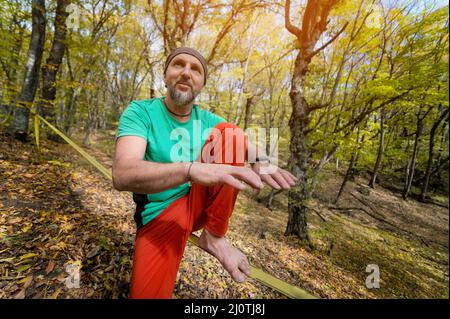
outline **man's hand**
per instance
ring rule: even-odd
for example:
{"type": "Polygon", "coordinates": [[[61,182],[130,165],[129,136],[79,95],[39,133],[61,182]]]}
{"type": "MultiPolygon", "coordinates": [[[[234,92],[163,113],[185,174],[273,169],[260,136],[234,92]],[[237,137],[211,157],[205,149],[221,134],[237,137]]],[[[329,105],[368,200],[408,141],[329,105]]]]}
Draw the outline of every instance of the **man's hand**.
{"type": "Polygon", "coordinates": [[[274,165],[269,163],[256,162],[252,165],[252,169],[261,179],[263,181],[267,184],[273,188],[277,190],[284,189],[282,190],[287,190],[294,186],[295,186],[297,179],[294,175],[289,172],[274,165]]]}
{"type": "Polygon", "coordinates": [[[257,190],[261,190],[264,186],[259,175],[255,173],[252,169],[245,167],[220,164],[213,164],[194,162],[191,167],[190,173],[192,181],[201,185],[208,186],[222,184],[227,184],[240,190],[246,189],[244,182],[257,190]]]}

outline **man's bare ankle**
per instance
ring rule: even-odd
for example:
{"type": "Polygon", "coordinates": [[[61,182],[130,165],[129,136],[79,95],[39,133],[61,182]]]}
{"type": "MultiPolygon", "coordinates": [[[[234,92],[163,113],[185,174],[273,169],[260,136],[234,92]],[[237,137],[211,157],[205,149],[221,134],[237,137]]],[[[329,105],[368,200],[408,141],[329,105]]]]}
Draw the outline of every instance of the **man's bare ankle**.
{"type": "Polygon", "coordinates": [[[224,240],[226,239],[222,236],[219,236],[206,229],[203,229],[201,236],[202,237],[207,240],[207,241],[211,243],[216,242],[218,242],[224,240]]]}
{"type": "Polygon", "coordinates": [[[205,229],[203,229],[203,231],[200,237],[199,243],[202,248],[206,249],[211,252],[215,255],[219,252],[217,250],[221,248],[216,245],[218,244],[225,240],[225,238],[224,237],[220,237],[216,235],[205,229]]]}

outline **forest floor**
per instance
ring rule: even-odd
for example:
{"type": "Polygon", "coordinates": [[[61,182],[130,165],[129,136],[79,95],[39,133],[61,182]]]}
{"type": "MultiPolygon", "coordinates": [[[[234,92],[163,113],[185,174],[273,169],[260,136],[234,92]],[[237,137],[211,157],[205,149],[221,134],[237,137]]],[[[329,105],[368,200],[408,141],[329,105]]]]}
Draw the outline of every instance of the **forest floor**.
{"type": "MultiPolygon", "coordinates": [[[[246,254],[254,265],[275,276],[322,298],[449,298],[449,260],[448,256],[449,224],[448,199],[442,204],[426,204],[413,200],[402,201],[401,195],[380,187],[368,190],[364,177],[349,182],[343,195],[337,205],[332,203],[342,180],[341,176],[330,170],[324,173],[313,199],[309,205],[308,224],[312,248],[297,239],[283,235],[287,221],[287,197],[284,192],[275,196],[271,211],[247,192],[240,193],[231,221],[227,237],[246,254]],[[366,289],[366,267],[370,264],[378,265],[380,272],[380,289],[366,289]]],[[[14,140],[0,132],[0,298],[126,298],[128,294],[135,232],[133,217],[134,207],[130,194],[114,190],[111,183],[69,146],[41,139],[41,152],[37,153],[33,139],[27,144],[14,140]],[[80,288],[67,288],[66,281],[69,275],[67,266],[74,263],[81,265],[80,288]]],[[[180,268],[173,298],[286,298],[279,293],[251,279],[241,284],[234,283],[216,260],[205,252],[188,243],[180,268]]],[[[94,136],[92,146],[85,149],[107,167],[111,168],[114,131],[94,136]]],[[[269,191],[267,186],[258,198],[263,198],[269,191]]]]}

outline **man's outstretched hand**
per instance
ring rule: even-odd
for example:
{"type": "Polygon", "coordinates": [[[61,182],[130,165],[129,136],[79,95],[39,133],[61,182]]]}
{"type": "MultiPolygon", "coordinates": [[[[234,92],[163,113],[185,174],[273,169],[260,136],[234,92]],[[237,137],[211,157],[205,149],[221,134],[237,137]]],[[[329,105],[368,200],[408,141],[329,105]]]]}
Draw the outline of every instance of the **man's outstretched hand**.
{"type": "Polygon", "coordinates": [[[252,169],[260,178],[264,182],[270,186],[274,189],[278,190],[282,189],[284,190],[288,190],[295,185],[298,179],[292,174],[286,170],[280,168],[272,164],[268,163],[261,162],[257,162],[252,165],[252,169]]]}
{"type": "Polygon", "coordinates": [[[263,184],[260,176],[253,170],[247,167],[222,164],[214,164],[194,162],[191,167],[190,173],[192,181],[201,185],[208,186],[222,184],[227,184],[240,190],[245,189],[245,183],[258,191],[262,189],[264,185],[263,184]]]}
{"type": "Polygon", "coordinates": [[[252,168],[222,164],[213,164],[194,162],[190,169],[191,180],[196,183],[206,186],[226,184],[241,190],[245,189],[245,183],[254,188],[258,193],[263,187],[263,181],[274,189],[278,190],[282,189],[287,190],[296,185],[297,179],[293,174],[272,164],[258,162],[253,164],[252,168]]]}

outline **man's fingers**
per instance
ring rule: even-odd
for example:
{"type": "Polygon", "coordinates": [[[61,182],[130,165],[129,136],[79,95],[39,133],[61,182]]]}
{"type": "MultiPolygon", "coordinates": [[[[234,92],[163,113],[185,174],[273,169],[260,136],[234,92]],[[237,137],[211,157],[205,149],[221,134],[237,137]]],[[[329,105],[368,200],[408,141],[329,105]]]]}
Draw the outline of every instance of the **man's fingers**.
{"type": "Polygon", "coordinates": [[[242,191],[243,190],[245,189],[245,184],[244,184],[239,180],[235,178],[232,175],[226,174],[223,177],[223,181],[224,183],[229,185],[242,191]]]}
{"type": "Polygon", "coordinates": [[[270,175],[262,175],[261,179],[265,182],[271,187],[278,190],[282,188],[281,187],[270,175]]]}
{"type": "Polygon", "coordinates": [[[233,167],[233,169],[231,173],[234,177],[239,179],[245,182],[254,188],[259,189],[263,188],[263,184],[260,177],[252,170],[250,168],[242,167],[233,167]]]}
{"type": "Polygon", "coordinates": [[[285,171],[295,182],[298,181],[298,178],[294,175],[288,171],[285,171]]]}
{"type": "Polygon", "coordinates": [[[287,171],[283,170],[280,170],[280,172],[288,183],[291,185],[289,186],[295,186],[296,182],[290,175],[287,171]]]}
{"type": "Polygon", "coordinates": [[[284,189],[289,189],[290,187],[290,186],[286,180],[284,178],[278,170],[277,172],[271,175],[276,182],[284,189]]]}

